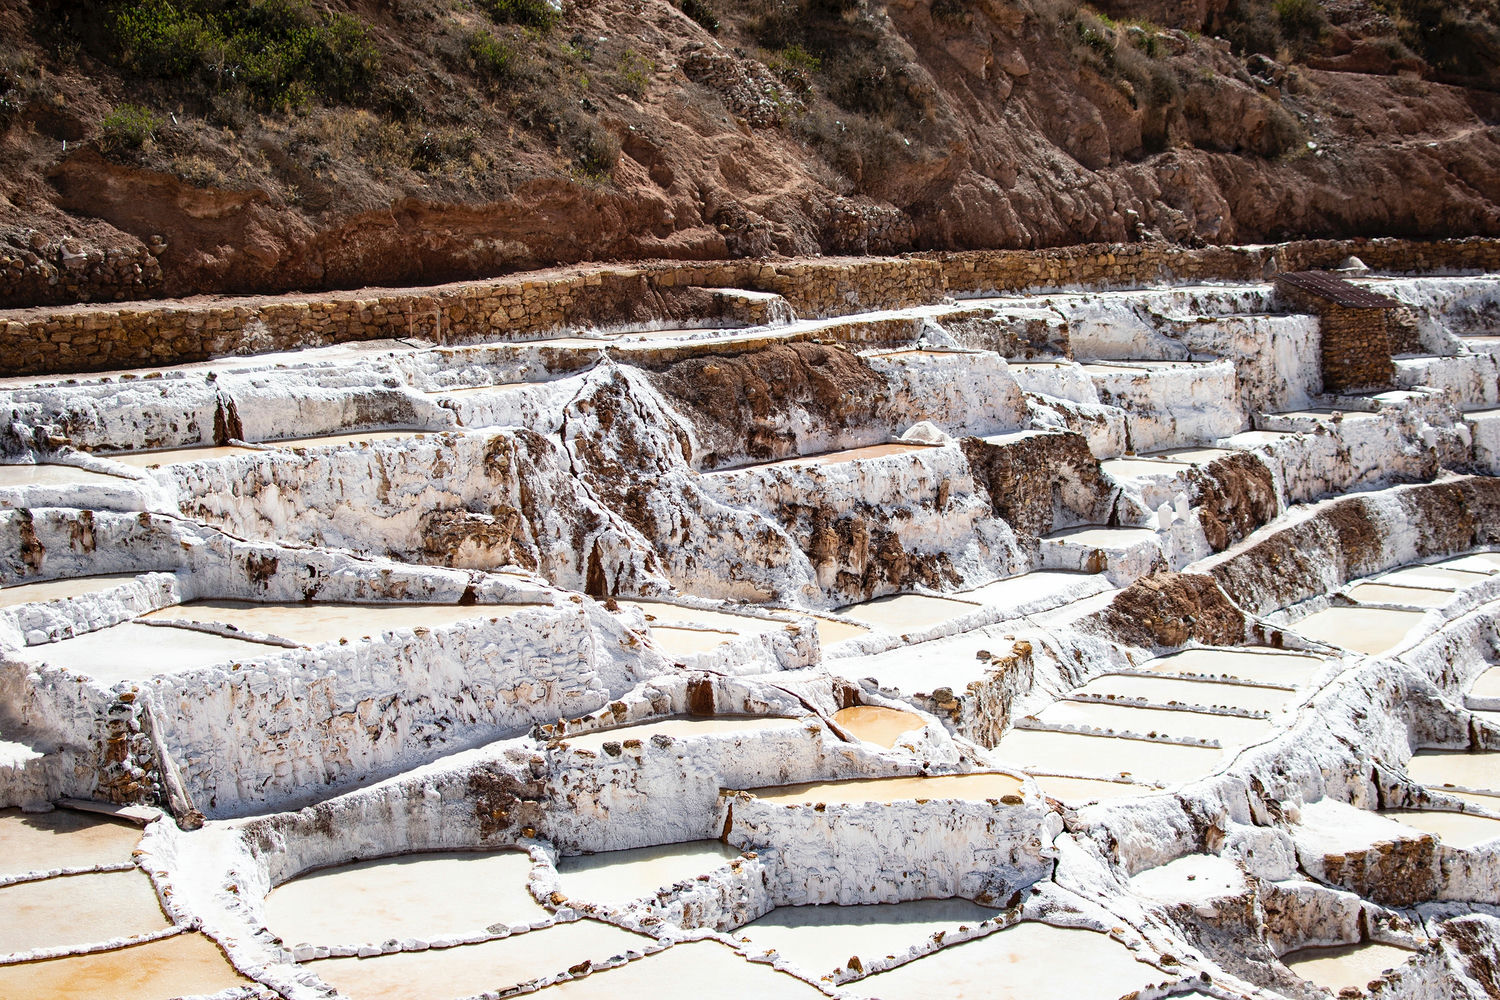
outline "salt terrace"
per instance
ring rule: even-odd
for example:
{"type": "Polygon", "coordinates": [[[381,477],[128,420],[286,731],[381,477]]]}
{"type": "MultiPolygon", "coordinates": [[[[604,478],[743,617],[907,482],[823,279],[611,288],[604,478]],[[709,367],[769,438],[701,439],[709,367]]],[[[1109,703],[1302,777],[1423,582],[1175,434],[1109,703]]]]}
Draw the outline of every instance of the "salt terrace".
{"type": "MultiPolygon", "coordinates": [[[[1381,312],[1335,343],[1330,319],[1268,279],[1307,260],[1264,247],[1147,281],[1098,255],[1026,272],[979,257],[733,269],[756,280],[670,300],[715,305],[712,314],[570,324],[567,311],[625,278],[538,280],[497,293],[496,321],[347,344],[327,322],[299,337],[297,315],[393,315],[392,296],[250,306],[146,305],[7,319],[10,338],[55,329],[130,334],[94,364],[150,350],[151,309],[165,326],[214,330],[219,360],[166,355],[167,367],[88,375],[78,342],[0,386],[5,461],[0,474],[0,997],[457,998],[539,991],[541,998],[724,997],[1497,997],[1500,987],[1500,489],[1500,275],[1381,244],[1382,273],[1344,272],[1381,312]]],[[[661,304],[705,274],[652,270],[641,292],[661,304]]]]}

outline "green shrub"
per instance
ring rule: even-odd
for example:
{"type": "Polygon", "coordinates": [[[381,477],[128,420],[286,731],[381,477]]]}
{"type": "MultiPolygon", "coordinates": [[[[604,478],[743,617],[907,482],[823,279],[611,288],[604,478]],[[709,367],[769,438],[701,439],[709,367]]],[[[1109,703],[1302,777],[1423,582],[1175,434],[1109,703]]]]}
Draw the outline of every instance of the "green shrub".
{"type": "Polygon", "coordinates": [[[1279,26],[1284,37],[1295,40],[1312,41],[1318,38],[1326,24],[1324,16],[1317,0],[1274,0],[1274,9],[1279,26]]]}
{"type": "Polygon", "coordinates": [[[133,104],[121,104],[102,120],[100,127],[99,146],[107,152],[123,152],[140,150],[155,138],[162,124],[161,119],[147,108],[133,104]]]}
{"type": "Polygon", "coordinates": [[[518,57],[514,49],[505,41],[497,38],[488,31],[480,30],[469,35],[467,42],[468,53],[476,69],[495,82],[512,82],[517,77],[518,57]]]}
{"type": "Polygon", "coordinates": [[[621,56],[617,67],[623,91],[637,99],[643,98],[647,90],[651,74],[655,71],[656,65],[653,61],[628,47],[621,56]]]}
{"type": "Polygon", "coordinates": [[[680,9],[690,18],[711,34],[717,34],[720,29],[720,22],[712,9],[705,0],[680,0],[680,9]]]}
{"type": "Polygon", "coordinates": [[[517,25],[546,31],[557,24],[561,16],[560,11],[545,0],[480,0],[480,5],[496,23],[517,25]]]}

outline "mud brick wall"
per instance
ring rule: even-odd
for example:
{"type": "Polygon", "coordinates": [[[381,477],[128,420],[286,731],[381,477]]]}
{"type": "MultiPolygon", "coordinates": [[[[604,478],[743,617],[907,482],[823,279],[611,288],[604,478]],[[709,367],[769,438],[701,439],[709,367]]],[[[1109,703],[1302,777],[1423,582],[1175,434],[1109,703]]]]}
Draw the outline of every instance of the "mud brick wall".
{"type": "Polygon", "coordinates": [[[1332,392],[1389,388],[1392,384],[1395,370],[1386,328],[1387,310],[1375,308],[1349,308],[1329,303],[1320,315],[1322,377],[1325,391],[1332,392]]]}

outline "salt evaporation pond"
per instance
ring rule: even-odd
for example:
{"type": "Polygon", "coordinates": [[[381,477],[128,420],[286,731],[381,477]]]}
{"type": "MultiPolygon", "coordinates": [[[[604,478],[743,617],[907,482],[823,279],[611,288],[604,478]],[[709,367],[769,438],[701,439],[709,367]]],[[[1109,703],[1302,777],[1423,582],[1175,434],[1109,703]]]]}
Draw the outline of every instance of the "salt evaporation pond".
{"type": "Polygon", "coordinates": [[[449,1000],[490,992],[502,992],[511,987],[561,973],[588,960],[597,963],[631,950],[642,951],[653,944],[653,939],[594,920],[585,919],[471,945],[359,958],[330,958],[309,962],[305,967],[352,1000],[449,1000]]]}
{"type": "Polygon", "coordinates": [[[754,788],[746,790],[762,801],[786,805],[817,803],[838,804],[888,803],[913,800],[951,799],[967,801],[999,800],[1007,796],[1020,796],[1021,780],[1009,774],[984,772],[971,774],[857,779],[754,788]]]}
{"type": "Polygon", "coordinates": [[[165,466],[259,454],[264,454],[260,449],[236,446],[205,446],[189,448],[105,453],[96,453],[96,457],[138,468],[145,469],[155,466],[165,466]]]}
{"type": "Polygon", "coordinates": [[[1398,645],[1424,617],[1422,612],[1356,607],[1330,607],[1287,625],[1289,629],[1307,638],[1369,655],[1380,654],[1398,645]]]}
{"type": "Polygon", "coordinates": [[[1107,778],[1122,776],[1164,784],[1172,784],[1194,780],[1208,774],[1222,762],[1223,752],[1217,748],[1145,740],[1028,729],[1012,729],[993,749],[1000,758],[1027,770],[1040,769],[1077,776],[1107,778]]]}
{"type": "Polygon", "coordinates": [[[1500,572],[1500,553],[1494,552],[1482,552],[1469,554],[1446,560],[1439,561],[1430,565],[1464,571],[1471,571],[1489,574],[1500,572]]]}
{"type": "Polygon", "coordinates": [[[1283,687],[1267,687],[1170,677],[1123,674],[1110,674],[1098,677],[1074,691],[1074,695],[1095,695],[1120,699],[1141,699],[1159,704],[1180,704],[1207,707],[1229,707],[1253,711],[1275,712],[1283,707],[1295,693],[1283,687]]]}
{"type": "Polygon", "coordinates": [[[1468,693],[1471,697],[1491,699],[1500,699],[1500,666],[1485,671],[1474,683],[1468,693]]]}
{"type": "Polygon", "coordinates": [[[794,465],[831,465],[854,461],[899,455],[931,449],[934,445],[900,442],[887,443],[842,450],[815,455],[801,456],[769,463],[754,468],[794,465]]]}
{"type": "Polygon", "coordinates": [[[1102,549],[1121,549],[1157,539],[1157,533],[1149,529],[1132,527],[1112,527],[1095,525],[1061,530],[1044,536],[1043,542],[1065,542],[1082,546],[1089,546],[1102,549]]]}
{"type": "Polygon", "coordinates": [[[171,926],[161,909],[152,883],[143,871],[131,870],[61,876],[0,887],[0,954],[89,944],[160,931],[171,926]]]}
{"type": "Polygon", "coordinates": [[[817,905],[780,907],[733,932],[735,937],[747,939],[746,952],[751,954],[774,950],[797,967],[818,977],[844,966],[851,956],[858,956],[864,964],[888,957],[904,957],[911,947],[924,943],[937,931],[952,931],[961,925],[973,926],[1000,913],[966,899],[957,898],[868,905],[817,905]]]}
{"type": "Polygon", "coordinates": [[[268,603],[205,600],[164,608],[143,616],[146,620],[175,621],[229,625],[243,631],[266,634],[309,645],[380,634],[400,628],[437,628],[466,621],[509,617],[519,611],[540,606],[511,604],[467,605],[408,603],[268,603]]]}
{"type": "Polygon", "coordinates": [[[763,964],[750,963],[716,940],[679,943],[669,949],[612,969],[597,971],[582,979],[572,980],[546,989],[535,995],[541,1000],[669,1000],[676,997],[709,998],[713,1000],[824,1000],[825,994],[806,983],[763,964]]]}
{"type": "Polygon", "coordinates": [[[71,598],[106,591],[136,578],[134,574],[109,574],[45,581],[0,588],[0,607],[11,607],[23,604],[71,598]]]}
{"type": "Polygon", "coordinates": [[[1406,567],[1383,574],[1377,578],[1378,582],[1413,587],[1420,587],[1453,591],[1473,586],[1489,578],[1490,573],[1471,570],[1463,570],[1434,565],[1418,565],[1406,567]]]}
{"type": "Polygon", "coordinates": [[[679,739],[725,735],[748,735],[769,730],[787,730],[800,728],[805,722],[800,718],[753,716],[727,716],[697,717],[685,716],[664,719],[618,728],[557,737],[572,748],[600,753],[605,742],[645,741],[654,736],[661,735],[679,739]]]}
{"type": "Polygon", "coordinates": [[[1383,810],[1380,815],[1408,826],[1431,834],[1447,845],[1458,848],[1469,849],[1500,837],[1500,820],[1472,814],[1437,810],[1398,810],[1383,810]]]}
{"type": "Polygon", "coordinates": [[[1320,658],[1299,654],[1237,648],[1199,647],[1144,662],[1138,669],[1162,674],[1191,674],[1230,678],[1252,682],[1294,687],[1310,681],[1324,664],[1320,658]]]}
{"type": "Polygon", "coordinates": [[[138,826],[93,815],[60,809],[45,813],[25,813],[18,809],[0,809],[0,876],[11,876],[25,873],[83,868],[129,863],[142,832],[138,826]]]}
{"type": "Polygon", "coordinates": [[[176,673],[210,665],[261,658],[282,653],[282,649],[267,644],[186,629],[154,626],[128,622],[53,643],[27,647],[19,656],[27,662],[60,667],[92,677],[95,681],[106,684],[176,673]]]}
{"type": "Polygon", "coordinates": [[[526,887],[531,868],[530,856],[518,850],[489,853],[455,852],[404,855],[346,865],[305,874],[271,891],[265,902],[265,922],[268,929],[290,944],[354,945],[415,937],[424,939],[482,933],[489,925],[527,923],[545,918],[549,912],[535,901],[526,887]]]}
{"type": "Polygon", "coordinates": [[[718,841],[693,841],[688,842],[559,858],[556,867],[563,892],[570,898],[606,905],[621,905],[653,894],[659,889],[712,872],[742,855],[739,850],[718,841]]]}
{"type": "Polygon", "coordinates": [[[423,428],[411,428],[373,431],[354,432],[262,441],[257,443],[269,448],[356,447],[380,442],[409,439],[420,434],[431,434],[436,432],[423,428]]]}
{"type": "Polygon", "coordinates": [[[233,988],[253,985],[232,967],[214,943],[200,933],[183,933],[155,941],[104,952],[0,967],[0,996],[59,1000],[168,1000],[175,997],[209,995],[233,988]]]}
{"type": "Polygon", "coordinates": [[[1363,991],[1369,982],[1379,978],[1385,970],[1402,966],[1415,952],[1374,941],[1351,945],[1303,948],[1281,956],[1282,963],[1296,975],[1336,994],[1344,988],[1355,988],[1363,991]]]}
{"type": "Polygon", "coordinates": [[[1177,475],[1185,472],[1192,467],[1191,463],[1140,458],[1105,459],[1099,463],[1101,471],[1116,479],[1127,479],[1177,475]]]}
{"type": "Polygon", "coordinates": [[[673,626],[651,626],[651,637],[654,644],[665,656],[688,656],[708,652],[740,637],[739,633],[716,630],[688,628],[673,626]]]}
{"type": "Polygon", "coordinates": [[[1470,753],[1462,751],[1422,750],[1413,755],[1407,766],[1407,773],[1415,782],[1438,789],[1449,785],[1476,791],[1487,791],[1500,794],[1500,751],[1470,753]]]}
{"type": "Polygon", "coordinates": [[[1239,745],[1263,738],[1274,726],[1269,720],[1171,709],[1144,708],[1115,703],[1061,700],[1047,707],[1036,717],[1044,724],[1057,726],[1088,727],[1122,733],[1217,741],[1223,746],[1239,745]]]}
{"type": "Polygon", "coordinates": [[[1130,950],[1104,933],[1087,930],[1057,927],[1036,921],[1025,921],[978,939],[944,948],[933,954],[847,986],[848,993],[891,1000],[1037,1000],[1039,996],[1058,997],[1116,998],[1168,977],[1154,967],[1135,960],[1130,950]]]}
{"type": "Polygon", "coordinates": [[[1156,788],[1146,785],[1087,778],[1076,778],[1051,775],[1031,774],[1044,795],[1071,805],[1078,805],[1090,802],[1140,797],[1157,792],[1156,788]]]}
{"type": "Polygon", "coordinates": [[[888,633],[895,634],[928,628],[977,611],[981,606],[963,601],[917,594],[898,594],[875,599],[839,609],[840,615],[888,633]]]}
{"type": "Polygon", "coordinates": [[[121,485],[132,482],[129,478],[96,472],[74,466],[44,463],[19,465],[0,465],[0,488],[22,487],[26,486],[121,485]]]}
{"type": "Polygon", "coordinates": [[[927,721],[913,712],[876,706],[851,706],[834,713],[833,722],[850,734],[864,741],[891,748],[901,735],[924,728],[927,721]]]}
{"type": "Polygon", "coordinates": [[[444,388],[425,391],[427,395],[435,395],[445,397],[459,397],[479,394],[514,390],[528,387],[536,383],[523,382],[444,388]]]}
{"type": "Polygon", "coordinates": [[[1443,607],[1454,599],[1451,590],[1424,588],[1406,585],[1396,585],[1384,582],[1357,584],[1349,590],[1350,598],[1362,604],[1382,604],[1429,608],[1443,607]]]}

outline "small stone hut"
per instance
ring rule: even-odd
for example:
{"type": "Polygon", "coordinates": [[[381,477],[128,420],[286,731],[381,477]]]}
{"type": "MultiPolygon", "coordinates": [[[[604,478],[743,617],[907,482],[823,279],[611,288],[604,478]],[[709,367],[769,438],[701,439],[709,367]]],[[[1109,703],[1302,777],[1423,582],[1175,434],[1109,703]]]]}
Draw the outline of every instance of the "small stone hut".
{"type": "Polygon", "coordinates": [[[1325,392],[1378,391],[1392,386],[1395,368],[1392,360],[1391,323],[1394,312],[1403,306],[1398,300],[1369,291],[1327,271],[1303,271],[1279,274],[1275,279],[1278,293],[1294,310],[1318,316],[1321,336],[1321,363],[1323,384],[1325,392]]]}

